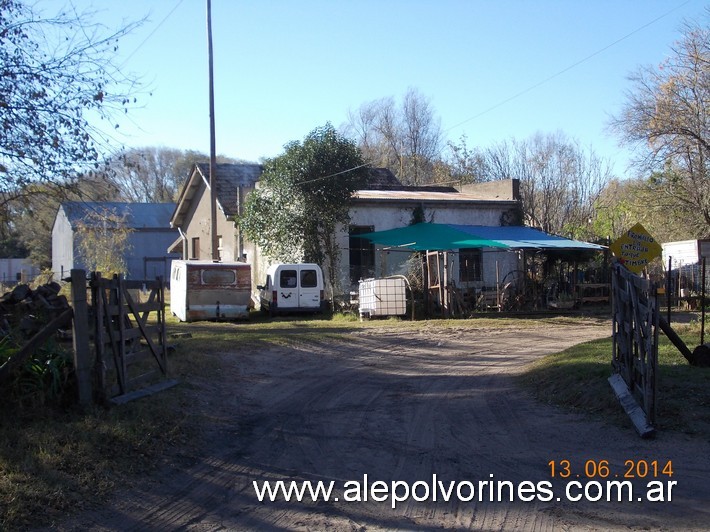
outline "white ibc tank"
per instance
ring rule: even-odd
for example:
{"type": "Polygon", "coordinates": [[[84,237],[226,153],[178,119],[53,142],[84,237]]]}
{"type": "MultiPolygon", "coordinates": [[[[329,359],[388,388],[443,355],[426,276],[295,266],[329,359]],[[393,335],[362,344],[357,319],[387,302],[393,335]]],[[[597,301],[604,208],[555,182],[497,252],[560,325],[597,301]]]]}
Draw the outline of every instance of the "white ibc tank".
{"type": "Polygon", "coordinates": [[[360,282],[359,287],[359,312],[361,317],[406,315],[406,286],[404,278],[384,278],[382,279],[368,279],[360,282]]]}

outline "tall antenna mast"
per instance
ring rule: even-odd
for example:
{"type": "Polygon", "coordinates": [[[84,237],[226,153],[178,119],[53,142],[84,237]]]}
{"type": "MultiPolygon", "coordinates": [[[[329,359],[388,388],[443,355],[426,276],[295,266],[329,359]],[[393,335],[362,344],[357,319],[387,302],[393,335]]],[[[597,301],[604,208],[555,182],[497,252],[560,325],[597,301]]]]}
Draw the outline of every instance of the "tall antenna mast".
{"type": "Polygon", "coordinates": [[[208,48],[209,80],[209,107],[210,129],[210,158],[209,175],[210,197],[210,226],[211,248],[211,257],[213,261],[220,261],[217,229],[217,211],[216,204],[217,200],[216,189],[216,154],[215,131],[214,100],[213,48],[212,43],[211,4],[211,0],[207,0],[207,26],[208,48]]]}

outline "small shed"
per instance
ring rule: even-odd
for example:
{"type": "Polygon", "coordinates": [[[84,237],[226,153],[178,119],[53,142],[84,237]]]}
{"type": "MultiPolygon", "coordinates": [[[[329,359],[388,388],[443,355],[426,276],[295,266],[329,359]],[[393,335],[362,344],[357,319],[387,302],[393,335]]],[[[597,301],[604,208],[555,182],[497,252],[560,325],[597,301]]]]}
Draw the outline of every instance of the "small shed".
{"type": "Polygon", "coordinates": [[[62,279],[69,275],[70,269],[87,269],[80,252],[78,227],[82,223],[96,223],[97,218],[103,213],[109,212],[123,219],[126,228],[130,229],[129,240],[129,249],[125,258],[128,270],[126,277],[133,280],[154,279],[159,276],[169,280],[171,260],[181,258],[179,254],[165,252],[169,245],[179,237],[179,231],[170,227],[170,218],[175,208],[175,203],[80,202],[65,202],[60,205],[52,229],[52,268],[55,278],[62,279]]]}
{"type": "MultiPolygon", "coordinates": [[[[662,243],[662,255],[663,267],[670,275],[672,292],[677,297],[686,297],[697,296],[702,290],[702,266],[703,258],[710,259],[710,239],[697,239],[662,243]]],[[[710,287],[706,285],[706,291],[710,287]]]]}

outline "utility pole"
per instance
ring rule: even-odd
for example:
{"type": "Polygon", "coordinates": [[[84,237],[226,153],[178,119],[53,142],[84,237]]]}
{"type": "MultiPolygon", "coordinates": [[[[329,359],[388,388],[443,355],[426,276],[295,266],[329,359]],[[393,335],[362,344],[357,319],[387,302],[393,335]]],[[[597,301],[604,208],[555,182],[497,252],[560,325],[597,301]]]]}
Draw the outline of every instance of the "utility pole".
{"type": "Polygon", "coordinates": [[[215,131],[214,100],[213,48],[212,43],[211,4],[211,0],[207,0],[207,26],[208,48],[209,80],[209,107],[210,129],[210,158],[209,175],[210,197],[210,226],[211,248],[211,259],[216,262],[220,259],[218,246],[217,223],[217,211],[216,204],[217,200],[216,191],[216,154],[215,131]]]}

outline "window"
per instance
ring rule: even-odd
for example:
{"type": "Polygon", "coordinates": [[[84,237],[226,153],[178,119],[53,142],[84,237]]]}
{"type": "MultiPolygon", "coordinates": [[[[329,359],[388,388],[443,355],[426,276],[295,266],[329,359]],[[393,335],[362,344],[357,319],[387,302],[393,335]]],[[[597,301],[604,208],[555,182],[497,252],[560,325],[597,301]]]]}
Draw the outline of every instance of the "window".
{"type": "Polygon", "coordinates": [[[467,248],[459,250],[459,276],[460,282],[482,281],[482,254],[480,249],[467,248]]]}
{"type": "Polygon", "coordinates": [[[191,242],[192,246],[192,250],[191,257],[193,259],[199,259],[200,257],[200,246],[199,237],[194,237],[191,242]]]}
{"type": "Polygon", "coordinates": [[[206,269],[202,271],[202,283],[205,285],[231,285],[236,283],[236,273],[234,270],[220,269],[206,269]]]}
{"type": "Polygon", "coordinates": [[[375,254],[374,245],[371,241],[358,237],[358,235],[375,231],[373,226],[351,226],[349,232],[349,249],[350,283],[357,284],[359,280],[374,277],[375,273],[375,254]]]}
{"type": "Polygon", "coordinates": [[[282,270],[280,274],[280,284],[281,288],[296,288],[297,284],[297,270],[282,270]]]}
{"type": "Polygon", "coordinates": [[[317,275],[315,270],[310,269],[308,270],[301,270],[301,288],[313,288],[317,287],[317,275]]]}

